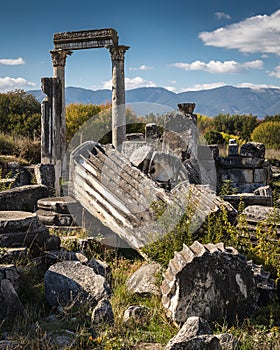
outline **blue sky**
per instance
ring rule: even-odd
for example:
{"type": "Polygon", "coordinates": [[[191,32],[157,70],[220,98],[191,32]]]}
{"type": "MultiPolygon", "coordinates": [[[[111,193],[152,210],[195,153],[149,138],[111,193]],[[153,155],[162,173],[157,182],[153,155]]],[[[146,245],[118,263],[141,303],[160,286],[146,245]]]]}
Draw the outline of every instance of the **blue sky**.
{"type": "MultiPolygon", "coordinates": [[[[197,90],[225,85],[256,87],[280,87],[280,0],[213,0],[209,1],[199,0],[144,0],[136,2],[117,0],[98,1],[92,0],[49,0],[45,2],[30,0],[2,0],[0,14],[0,92],[21,88],[26,90],[40,89],[40,77],[52,77],[53,70],[49,51],[53,49],[53,34],[58,32],[105,28],[114,28],[119,33],[119,43],[130,47],[125,56],[126,89],[147,86],[155,86],[164,87],[175,92],[197,90]]],[[[66,71],[66,86],[76,86],[95,90],[105,88],[111,88],[111,62],[108,50],[103,48],[77,51],[67,58],[66,71]]]]}

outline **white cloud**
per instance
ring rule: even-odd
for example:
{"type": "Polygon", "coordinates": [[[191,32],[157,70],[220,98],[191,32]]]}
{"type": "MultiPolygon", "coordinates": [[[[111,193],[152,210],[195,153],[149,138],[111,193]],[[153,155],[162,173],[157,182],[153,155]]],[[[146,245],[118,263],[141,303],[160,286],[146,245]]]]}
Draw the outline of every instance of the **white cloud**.
{"type": "Polygon", "coordinates": [[[172,66],[186,70],[202,70],[211,73],[242,73],[247,71],[250,69],[262,69],[263,65],[263,61],[259,60],[245,62],[241,63],[234,61],[223,61],[225,62],[211,60],[208,63],[200,61],[195,61],[191,63],[178,63],[172,64],[172,66]]]}
{"type": "Polygon", "coordinates": [[[253,53],[257,52],[266,53],[274,53],[280,56],[279,34],[280,36],[280,9],[271,15],[259,15],[245,19],[246,20],[224,27],[218,28],[217,30],[210,32],[201,32],[198,37],[203,41],[205,45],[226,48],[237,49],[241,52],[246,53],[253,53]]]}
{"type": "Polygon", "coordinates": [[[223,12],[216,12],[215,15],[219,20],[222,19],[229,19],[227,20],[231,19],[231,16],[223,12]]]}
{"type": "MultiPolygon", "coordinates": [[[[138,77],[130,78],[125,78],[125,88],[128,90],[137,88],[142,87],[156,87],[156,84],[151,81],[148,81],[142,78],[143,77],[136,76],[138,77]]],[[[112,87],[112,80],[110,80],[103,83],[103,88],[106,89],[111,89],[112,87]]]]}
{"type": "Polygon", "coordinates": [[[138,67],[130,67],[129,70],[134,71],[140,71],[138,70],[142,71],[146,71],[154,69],[152,68],[154,67],[143,65],[142,65],[138,67]]]}
{"type": "Polygon", "coordinates": [[[273,71],[269,72],[268,73],[269,76],[273,76],[277,78],[280,78],[280,65],[279,65],[275,67],[273,71]]]}
{"type": "Polygon", "coordinates": [[[0,59],[0,64],[7,65],[20,65],[25,64],[25,60],[24,62],[23,58],[20,57],[16,59],[3,59],[5,58],[0,59]]]}
{"type": "Polygon", "coordinates": [[[176,88],[173,86],[164,86],[165,89],[171,91],[172,92],[176,92],[176,88]]]}
{"type": "Polygon", "coordinates": [[[218,82],[214,83],[196,84],[191,87],[182,88],[180,91],[180,92],[189,91],[193,91],[208,90],[220,87],[226,86],[227,84],[223,82],[218,82]]]}
{"type": "Polygon", "coordinates": [[[265,89],[270,88],[280,89],[280,86],[271,85],[265,84],[256,84],[245,82],[246,83],[242,83],[235,86],[237,87],[244,88],[249,88],[257,90],[265,89]]]}
{"type": "Polygon", "coordinates": [[[34,87],[36,84],[32,82],[29,82],[23,78],[19,77],[20,78],[3,77],[5,78],[0,78],[0,91],[6,91],[18,89],[22,89],[34,87]]]}

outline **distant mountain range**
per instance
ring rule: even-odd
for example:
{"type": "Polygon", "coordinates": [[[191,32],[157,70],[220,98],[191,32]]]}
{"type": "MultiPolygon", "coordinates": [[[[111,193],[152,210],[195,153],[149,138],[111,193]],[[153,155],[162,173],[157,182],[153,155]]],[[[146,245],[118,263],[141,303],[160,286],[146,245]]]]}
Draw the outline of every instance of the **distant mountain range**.
{"type": "MultiPolygon", "coordinates": [[[[177,109],[177,104],[183,102],[192,102],[196,103],[196,107],[195,112],[209,116],[214,116],[221,113],[226,114],[251,114],[256,115],[259,119],[267,115],[271,115],[280,114],[280,89],[272,89],[270,88],[257,90],[248,88],[238,88],[230,86],[225,86],[209,90],[190,91],[179,93],[175,93],[160,87],[146,87],[129,90],[126,91],[126,103],[130,105],[137,114],[145,115],[151,112],[156,113],[163,113],[172,110],[177,109]]],[[[66,87],[66,104],[72,103],[93,104],[101,104],[111,101],[111,90],[104,89],[102,90],[92,90],[75,87],[66,87]]],[[[28,92],[32,94],[41,102],[44,96],[41,90],[32,90],[28,92]]]]}

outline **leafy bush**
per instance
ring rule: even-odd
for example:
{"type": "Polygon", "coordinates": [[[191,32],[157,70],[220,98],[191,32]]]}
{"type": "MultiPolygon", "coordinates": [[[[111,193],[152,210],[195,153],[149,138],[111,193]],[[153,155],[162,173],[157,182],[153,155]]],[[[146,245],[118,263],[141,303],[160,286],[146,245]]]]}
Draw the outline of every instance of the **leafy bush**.
{"type": "Polygon", "coordinates": [[[251,137],[253,141],[263,143],[266,147],[267,148],[271,148],[280,149],[280,121],[267,121],[269,122],[264,122],[259,125],[252,133],[251,137]]]}

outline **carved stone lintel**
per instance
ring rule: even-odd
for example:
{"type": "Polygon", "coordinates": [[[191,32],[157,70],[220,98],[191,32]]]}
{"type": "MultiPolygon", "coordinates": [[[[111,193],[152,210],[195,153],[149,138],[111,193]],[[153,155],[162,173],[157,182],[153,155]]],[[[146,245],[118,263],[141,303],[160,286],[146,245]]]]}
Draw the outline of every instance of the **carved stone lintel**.
{"type": "Polygon", "coordinates": [[[60,50],[52,50],[50,51],[52,58],[53,67],[61,66],[65,66],[66,64],[66,59],[67,55],[71,55],[73,51],[65,50],[58,49],[60,50]]]}
{"type": "Polygon", "coordinates": [[[121,46],[109,45],[105,48],[108,48],[110,52],[112,61],[119,60],[124,61],[124,56],[125,52],[129,49],[129,46],[119,45],[121,46]]]}

